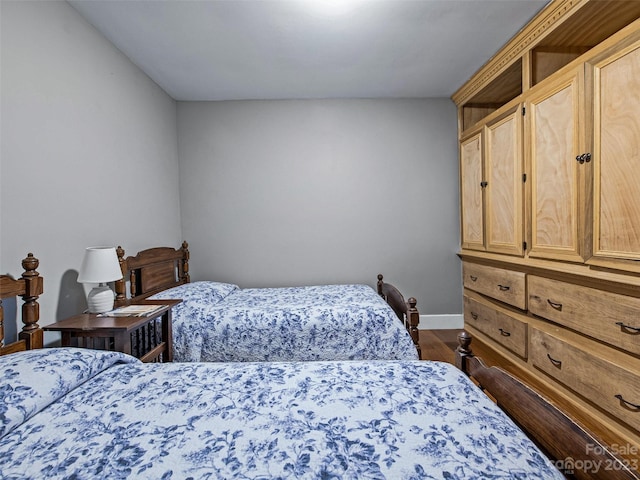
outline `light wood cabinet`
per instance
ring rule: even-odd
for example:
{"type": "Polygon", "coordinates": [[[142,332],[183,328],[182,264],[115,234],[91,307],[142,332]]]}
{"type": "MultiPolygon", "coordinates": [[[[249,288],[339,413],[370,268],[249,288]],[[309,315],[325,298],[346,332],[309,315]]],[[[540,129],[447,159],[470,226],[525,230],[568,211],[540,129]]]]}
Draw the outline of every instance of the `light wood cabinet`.
{"type": "Polygon", "coordinates": [[[590,337],[631,353],[640,356],[640,320],[638,316],[640,309],[640,298],[614,293],[537,276],[531,274],[528,278],[528,301],[529,311],[533,314],[582,333],[590,337]]]}
{"type": "Polygon", "coordinates": [[[485,191],[486,245],[488,251],[516,255],[523,255],[523,194],[524,190],[523,181],[524,168],[523,164],[522,123],[521,105],[518,103],[493,120],[487,123],[485,130],[486,155],[485,160],[485,191]]]}
{"type": "Polygon", "coordinates": [[[468,292],[464,297],[464,318],[466,323],[481,331],[494,341],[500,344],[515,354],[524,359],[527,357],[527,323],[522,321],[513,313],[503,308],[497,307],[478,296],[473,296],[468,292]]]}
{"type": "Polygon", "coordinates": [[[611,359],[606,359],[585,350],[583,346],[572,344],[547,332],[533,328],[531,333],[532,339],[531,356],[533,365],[568,387],[594,402],[604,411],[618,418],[635,430],[640,431],[640,417],[637,406],[640,402],[640,372],[635,361],[631,369],[611,359]]]}
{"type": "Polygon", "coordinates": [[[530,256],[582,262],[590,256],[590,237],[587,230],[590,213],[591,189],[589,183],[591,176],[591,161],[586,161],[585,131],[588,113],[584,106],[584,69],[581,65],[550,84],[544,84],[529,93],[526,104],[527,150],[531,167],[531,229],[530,256]]]}
{"type": "MultiPolygon", "coordinates": [[[[628,287],[635,296],[612,292],[615,288],[603,278],[594,280],[585,276],[565,273],[547,268],[543,261],[531,265],[512,263],[501,268],[487,264],[477,253],[475,258],[463,256],[464,294],[463,300],[465,327],[477,341],[487,344],[508,361],[510,365],[527,378],[536,378],[546,386],[544,394],[563,404],[569,402],[580,412],[583,421],[606,431],[612,443],[624,444],[640,449],[640,358],[640,326],[637,321],[640,310],[640,285],[628,287]],[[503,285],[514,280],[517,289],[528,298],[527,310],[516,309],[500,288],[493,288],[497,282],[503,285]],[[601,284],[609,290],[601,290],[585,284],[601,284]],[[569,282],[560,278],[571,278],[579,283],[569,282]]],[[[625,281],[625,276],[618,275],[616,281],[625,281]]],[[[495,254],[489,261],[494,264],[495,254]]]]}
{"type": "Polygon", "coordinates": [[[524,193],[523,180],[524,168],[523,159],[521,106],[519,103],[492,117],[480,130],[472,132],[460,142],[461,200],[461,227],[463,248],[515,255],[522,255],[524,234],[523,217],[524,210],[523,199],[524,193]]]}
{"type": "Polygon", "coordinates": [[[467,262],[463,262],[463,283],[464,287],[481,293],[505,303],[516,307],[522,310],[526,309],[525,273],[514,271],[507,269],[488,266],[467,262]]]}
{"type": "Polygon", "coordinates": [[[578,420],[612,445],[627,445],[632,458],[640,449],[640,158],[640,1],[553,0],[451,97],[458,106],[461,186],[461,256],[463,274],[465,326],[476,340],[489,346],[511,371],[534,381],[544,394],[572,411],[578,420]]]}
{"type": "Polygon", "coordinates": [[[483,151],[482,132],[478,131],[462,141],[460,145],[461,198],[461,240],[463,248],[485,250],[484,235],[484,228],[483,169],[483,151]]]}
{"type": "Polygon", "coordinates": [[[624,41],[611,52],[606,52],[605,58],[593,63],[594,103],[594,142],[595,188],[594,257],[640,260],[640,40],[637,34],[624,41]]]}

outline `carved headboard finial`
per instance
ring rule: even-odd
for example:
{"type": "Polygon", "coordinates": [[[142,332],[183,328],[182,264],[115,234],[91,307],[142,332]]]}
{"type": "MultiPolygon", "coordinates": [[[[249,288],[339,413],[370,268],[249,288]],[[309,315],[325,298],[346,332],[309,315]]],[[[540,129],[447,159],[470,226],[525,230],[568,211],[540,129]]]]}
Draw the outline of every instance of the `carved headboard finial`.
{"type": "Polygon", "coordinates": [[[115,306],[126,300],[126,283],[125,278],[127,274],[126,262],[125,257],[125,250],[119,245],[116,249],[118,259],[123,277],[122,279],[115,281],[114,287],[116,295],[115,300],[115,306]]]}
{"type": "Polygon", "coordinates": [[[190,283],[189,264],[190,255],[188,241],[184,240],[181,247],[182,253],[182,278],[186,283],[190,283]]]}
{"type": "Polygon", "coordinates": [[[464,330],[458,334],[458,341],[459,345],[455,351],[455,364],[457,368],[468,374],[467,369],[467,359],[473,356],[470,346],[472,339],[471,335],[464,330]]]}
{"type": "Polygon", "coordinates": [[[25,271],[22,276],[25,277],[30,277],[37,276],[40,274],[36,270],[39,265],[39,260],[35,257],[34,257],[33,253],[28,253],[26,258],[22,260],[22,266],[25,271]]]}
{"type": "Polygon", "coordinates": [[[457,351],[465,355],[471,355],[472,353],[470,346],[472,339],[471,335],[464,330],[458,334],[457,339],[458,337],[459,346],[457,347],[457,351]]]}

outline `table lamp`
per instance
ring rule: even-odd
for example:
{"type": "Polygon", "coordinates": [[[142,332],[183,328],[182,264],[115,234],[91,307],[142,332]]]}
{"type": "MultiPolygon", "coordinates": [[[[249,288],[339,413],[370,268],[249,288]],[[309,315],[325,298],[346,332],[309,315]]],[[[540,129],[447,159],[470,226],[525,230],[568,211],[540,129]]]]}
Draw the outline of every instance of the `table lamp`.
{"type": "Polygon", "coordinates": [[[118,280],[123,277],[116,252],[115,247],[86,247],[84,258],[79,273],[77,281],[80,283],[98,284],[98,286],[93,288],[88,295],[87,299],[88,309],[89,313],[103,313],[113,309],[115,294],[106,283],[118,280]]]}

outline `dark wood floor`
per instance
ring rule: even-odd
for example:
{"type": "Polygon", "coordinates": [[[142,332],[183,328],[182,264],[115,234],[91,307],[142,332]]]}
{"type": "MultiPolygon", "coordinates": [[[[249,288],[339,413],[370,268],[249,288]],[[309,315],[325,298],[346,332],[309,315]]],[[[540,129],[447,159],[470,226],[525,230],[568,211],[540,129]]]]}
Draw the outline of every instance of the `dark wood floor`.
{"type": "MultiPolygon", "coordinates": [[[[457,335],[463,330],[453,329],[445,329],[441,330],[419,330],[419,342],[421,349],[421,360],[436,360],[454,364],[454,352],[458,345],[457,335]]],[[[489,366],[498,366],[514,374],[519,372],[509,360],[499,354],[493,349],[478,340],[474,338],[471,344],[471,348],[474,354],[479,357],[489,366]]]]}
{"type": "Polygon", "coordinates": [[[449,330],[420,330],[419,335],[419,342],[421,350],[421,360],[433,360],[442,361],[450,363],[454,363],[454,350],[458,347],[457,335],[461,330],[447,329],[449,330]]]}

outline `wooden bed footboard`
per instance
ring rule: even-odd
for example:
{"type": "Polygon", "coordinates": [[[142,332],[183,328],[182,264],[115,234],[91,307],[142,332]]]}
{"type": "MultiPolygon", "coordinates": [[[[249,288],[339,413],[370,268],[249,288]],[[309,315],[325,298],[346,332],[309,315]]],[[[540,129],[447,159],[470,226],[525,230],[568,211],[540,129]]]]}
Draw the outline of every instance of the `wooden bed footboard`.
{"type": "Polygon", "coordinates": [[[507,372],[497,367],[487,367],[482,360],[474,356],[470,348],[471,336],[464,330],[458,336],[459,345],[456,351],[456,366],[477,382],[515,422],[555,463],[558,468],[568,477],[577,479],[636,480],[640,479],[640,474],[629,460],[622,458],[608,446],[531,388],[507,372]]]}
{"type": "Polygon", "coordinates": [[[40,261],[30,253],[21,261],[24,271],[18,280],[8,275],[0,275],[0,355],[8,354],[13,352],[43,347],[43,332],[38,325],[39,317],[39,307],[38,298],[43,292],[43,279],[37,271],[40,261]],[[23,326],[17,341],[7,345],[4,344],[4,311],[2,305],[2,299],[13,297],[21,296],[23,301],[21,310],[23,326]]]}
{"type": "Polygon", "coordinates": [[[420,315],[416,306],[418,301],[412,296],[407,301],[396,287],[383,281],[383,275],[378,273],[377,289],[378,293],[392,308],[400,320],[405,326],[410,334],[419,356],[421,359],[421,349],[419,343],[419,332],[418,328],[420,315]]]}

